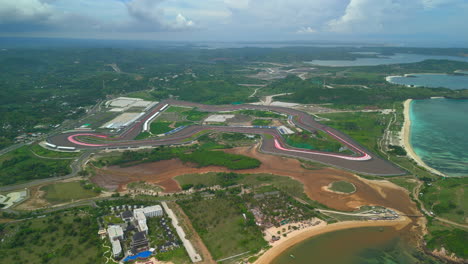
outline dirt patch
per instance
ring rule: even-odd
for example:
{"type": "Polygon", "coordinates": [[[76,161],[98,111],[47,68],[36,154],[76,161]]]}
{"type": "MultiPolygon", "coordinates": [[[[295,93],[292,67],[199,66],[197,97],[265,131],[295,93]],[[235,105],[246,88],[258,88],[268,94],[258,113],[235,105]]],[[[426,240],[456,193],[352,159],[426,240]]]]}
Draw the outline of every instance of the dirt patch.
{"type": "MultiPolygon", "coordinates": [[[[244,155],[258,159],[262,162],[260,168],[234,171],[240,173],[267,173],[291,177],[303,183],[305,192],[310,198],[335,209],[347,211],[353,210],[363,205],[379,205],[395,209],[406,214],[419,214],[414,203],[410,199],[405,190],[387,181],[374,181],[363,179],[351,173],[332,168],[320,168],[311,170],[303,168],[300,161],[293,159],[259,153],[255,147],[243,147],[225,150],[225,152],[244,155]],[[346,181],[352,183],[357,188],[355,193],[347,195],[324,191],[321,187],[326,186],[336,181],[346,181]]],[[[145,181],[161,186],[167,192],[175,192],[180,190],[180,186],[173,178],[179,175],[188,174],[201,174],[209,172],[228,172],[227,168],[214,166],[198,168],[192,164],[185,164],[177,159],[164,161],[141,164],[136,166],[125,168],[114,166],[103,169],[99,169],[97,175],[91,180],[103,188],[122,191],[126,189],[126,184],[136,181],[145,181]]]]}
{"type": "Polygon", "coordinates": [[[32,210],[36,210],[36,209],[45,207],[50,206],[50,203],[49,203],[43,198],[46,192],[40,189],[45,185],[39,185],[37,186],[31,187],[29,190],[30,194],[30,198],[15,207],[15,209],[22,210],[28,210],[26,211],[32,210]]]}

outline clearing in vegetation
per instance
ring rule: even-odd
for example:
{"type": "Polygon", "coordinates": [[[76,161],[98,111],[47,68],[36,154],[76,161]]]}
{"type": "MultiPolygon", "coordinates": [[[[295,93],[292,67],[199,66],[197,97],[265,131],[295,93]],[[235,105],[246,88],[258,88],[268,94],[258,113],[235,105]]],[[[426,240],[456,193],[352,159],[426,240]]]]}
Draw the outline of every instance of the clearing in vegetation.
{"type": "Polygon", "coordinates": [[[293,147],[298,148],[308,149],[320,151],[332,152],[339,153],[352,154],[354,153],[343,146],[343,145],[329,135],[321,131],[317,131],[313,133],[304,131],[290,135],[285,135],[284,137],[287,144],[293,147]]]}
{"type": "Polygon", "coordinates": [[[177,202],[188,216],[193,226],[209,250],[214,259],[221,259],[248,251],[252,254],[259,251],[262,247],[266,246],[266,242],[263,238],[262,233],[255,223],[254,217],[247,209],[241,198],[236,195],[225,196],[220,193],[218,197],[214,199],[204,199],[200,196],[196,196],[192,199],[188,200],[180,200],[177,202]]]}
{"type": "Polygon", "coordinates": [[[45,191],[44,197],[49,203],[54,204],[58,204],[68,202],[75,200],[90,198],[97,196],[100,191],[97,187],[95,187],[91,184],[87,184],[75,181],[76,182],[68,182],[58,183],[42,186],[41,190],[45,191]]]}

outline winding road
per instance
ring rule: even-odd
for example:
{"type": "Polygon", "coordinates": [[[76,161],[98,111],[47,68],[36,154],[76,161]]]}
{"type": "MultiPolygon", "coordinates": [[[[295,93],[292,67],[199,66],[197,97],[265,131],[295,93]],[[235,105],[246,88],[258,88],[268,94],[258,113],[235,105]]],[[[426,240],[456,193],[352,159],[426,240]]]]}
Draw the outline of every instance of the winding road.
{"type": "Polygon", "coordinates": [[[78,149],[100,149],[133,148],[145,146],[178,145],[190,142],[194,136],[199,135],[205,131],[233,132],[255,134],[262,135],[263,139],[261,150],[266,153],[291,157],[314,161],[364,174],[377,175],[403,175],[405,171],[372,153],[348,136],[341,132],[318,122],[311,116],[304,112],[289,108],[274,106],[244,104],[240,105],[225,105],[221,106],[207,105],[184,101],[172,100],[165,100],[155,106],[132,125],[126,129],[119,135],[114,137],[94,132],[71,132],[58,134],[47,138],[48,142],[57,146],[74,147],[78,149]],[[292,121],[298,127],[311,132],[319,130],[328,134],[344,145],[355,154],[351,155],[294,148],[287,145],[278,130],[273,127],[235,126],[228,126],[192,125],[180,130],[173,134],[156,139],[138,140],[133,140],[142,131],[144,122],[166,105],[190,107],[194,107],[207,112],[221,112],[241,110],[264,110],[277,112],[293,117],[292,121]]]}

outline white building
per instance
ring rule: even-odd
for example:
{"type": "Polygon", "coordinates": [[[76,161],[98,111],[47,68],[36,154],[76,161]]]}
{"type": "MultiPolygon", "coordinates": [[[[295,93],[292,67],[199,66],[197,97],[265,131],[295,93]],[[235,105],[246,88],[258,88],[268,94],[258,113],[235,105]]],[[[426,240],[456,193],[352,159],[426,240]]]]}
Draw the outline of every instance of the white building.
{"type": "Polygon", "coordinates": [[[118,225],[109,225],[107,231],[108,235],[111,242],[118,239],[123,239],[123,229],[118,225]]]}
{"type": "Polygon", "coordinates": [[[134,210],[134,214],[136,214],[138,212],[143,212],[146,217],[158,217],[163,215],[163,210],[161,206],[159,205],[153,205],[155,206],[151,206],[137,209],[134,210]]]}
{"type": "Polygon", "coordinates": [[[136,221],[136,225],[137,225],[139,231],[142,232],[148,233],[148,229],[146,221],[147,216],[148,217],[158,217],[163,215],[163,210],[161,206],[159,205],[156,205],[152,206],[141,208],[134,209],[133,214],[136,221]]]}
{"type": "Polygon", "coordinates": [[[112,249],[113,257],[115,258],[119,256],[122,252],[122,248],[119,240],[111,240],[112,249]]]}
{"type": "Polygon", "coordinates": [[[146,221],[146,217],[144,213],[140,210],[136,209],[134,212],[134,216],[137,223],[138,230],[141,232],[145,232],[146,234],[148,233],[148,229],[146,221]]]}

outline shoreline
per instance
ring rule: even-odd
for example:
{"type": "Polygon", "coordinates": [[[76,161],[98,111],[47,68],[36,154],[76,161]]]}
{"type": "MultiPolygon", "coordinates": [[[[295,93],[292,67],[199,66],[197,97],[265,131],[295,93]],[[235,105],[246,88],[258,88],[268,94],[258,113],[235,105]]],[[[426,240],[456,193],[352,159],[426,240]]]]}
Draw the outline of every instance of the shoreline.
{"type": "MultiPolygon", "coordinates": [[[[399,77],[407,77],[413,75],[454,75],[456,74],[440,73],[406,73],[408,74],[398,75],[390,75],[385,77],[385,80],[390,83],[400,85],[402,85],[397,83],[392,82],[392,78],[399,77]]],[[[454,73],[456,73],[455,71],[454,73]]]]}
{"type": "Polygon", "coordinates": [[[270,263],[279,256],[292,247],[310,238],[327,233],[337,231],[348,229],[366,227],[393,227],[397,230],[401,230],[412,222],[408,217],[401,217],[397,220],[367,221],[348,221],[331,224],[321,225],[309,227],[280,240],[273,244],[271,248],[268,250],[255,261],[254,264],[268,264],[270,263]]]}
{"type": "Polygon", "coordinates": [[[411,119],[410,114],[411,103],[414,99],[407,99],[404,103],[404,123],[402,128],[400,140],[401,140],[401,144],[407,152],[407,156],[414,160],[418,165],[426,169],[430,172],[440,176],[449,177],[441,172],[427,165],[414,151],[411,145],[410,140],[411,119]]]}

